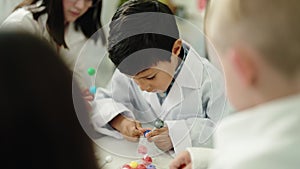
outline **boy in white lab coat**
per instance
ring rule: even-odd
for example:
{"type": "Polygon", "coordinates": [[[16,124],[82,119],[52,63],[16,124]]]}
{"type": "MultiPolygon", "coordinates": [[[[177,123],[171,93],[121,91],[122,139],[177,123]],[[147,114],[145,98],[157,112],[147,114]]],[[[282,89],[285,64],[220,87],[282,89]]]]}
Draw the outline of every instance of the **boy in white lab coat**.
{"type": "MultiPolygon", "coordinates": [[[[277,169],[298,169],[300,165],[300,136],[299,132],[300,126],[300,38],[299,34],[300,24],[300,1],[296,0],[285,1],[281,0],[253,0],[249,1],[231,0],[216,0],[208,12],[206,29],[209,37],[220,53],[225,72],[229,99],[235,108],[240,111],[222,122],[215,135],[216,153],[209,165],[211,169],[264,169],[268,168],[277,169]]],[[[171,169],[181,168],[180,166],[186,165],[185,169],[192,168],[198,169],[205,166],[204,158],[209,158],[202,153],[203,149],[190,148],[176,157],[170,165],[171,169]]]]}
{"type": "Polygon", "coordinates": [[[174,15],[167,6],[155,0],[145,0],[135,1],[131,0],[120,7],[115,14],[110,25],[109,46],[109,51],[110,59],[113,61],[117,68],[112,78],[110,89],[106,90],[98,90],[93,103],[94,112],[92,119],[94,127],[98,132],[118,138],[125,138],[132,141],[136,141],[146,130],[141,127],[141,123],[150,123],[161,118],[165,125],[152,131],[146,135],[149,140],[154,142],[159,149],[166,151],[174,148],[175,152],[179,152],[190,146],[211,146],[210,137],[218,120],[222,117],[225,107],[225,97],[223,80],[220,72],[205,59],[199,56],[191,46],[179,39],[179,34],[174,15]]]}

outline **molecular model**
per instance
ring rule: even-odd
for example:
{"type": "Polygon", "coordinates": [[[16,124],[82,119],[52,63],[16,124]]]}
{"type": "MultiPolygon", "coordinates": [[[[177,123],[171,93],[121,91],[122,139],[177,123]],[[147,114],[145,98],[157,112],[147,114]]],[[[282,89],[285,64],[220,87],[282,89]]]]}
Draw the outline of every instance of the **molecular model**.
{"type": "MultiPolygon", "coordinates": [[[[95,71],[96,72],[94,68],[88,68],[87,72],[89,75],[90,77],[91,75],[91,78],[95,75],[95,71]]],[[[95,85],[93,85],[91,87],[90,85],[89,91],[91,94],[95,94],[96,93],[96,89],[97,89],[95,85]]],[[[92,85],[93,83],[93,80],[90,81],[92,81],[92,85]]]]}
{"type": "Polygon", "coordinates": [[[152,165],[152,158],[150,156],[146,155],[142,158],[141,163],[139,163],[136,161],[131,161],[130,163],[126,164],[123,165],[121,169],[156,169],[156,167],[153,163],[152,165]]]}
{"type": "MultiPolygon", "coordinates": [[[[156,167],[153,163],[152,165],[152,159],[148,154],[147,156],[148,151],[147,144],[149,148],[149,146],[146,140],[145,140],[141,142],[140,143],[138,147],[138,153],[144,155],[144,156],[141,161],[143,162],[139,163],[136,161],[131,161],[130,163],[126,164],[123,165],[121,169],[156,169],[156,167]]],[[[158,118],[158,119],[155,120],[154,125],[155,128],[152,130],[147,130],[144,132],[144,136],[146,139],[147,134],[155,129],[158,129],[163,127],[165,122],[158,118]]]]}

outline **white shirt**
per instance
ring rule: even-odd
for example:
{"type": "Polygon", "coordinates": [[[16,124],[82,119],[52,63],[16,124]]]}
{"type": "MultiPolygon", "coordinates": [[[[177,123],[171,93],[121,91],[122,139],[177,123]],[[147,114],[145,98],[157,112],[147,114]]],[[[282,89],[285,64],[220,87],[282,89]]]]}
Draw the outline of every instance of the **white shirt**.
{"type": "Polygon", "coordinates": [[[218,152],[217,158],[211,169],[242,169],[263,169],[267,168],[278,169],[298,169],[300,165],[300,131],[300,96],[298,95],[273,101],[249,110],[240,113],[225,120],[220,127],[220,129],[216,134],[216,145],[218,152]]]}
{"type": "MultiPolygon", "coordinates": [[[[209,169],[292,169],[299,169],[300,163],[299,156],[300,158],[300,95],[296,95],[276,100],[236,114],[224,119],[218,129],[215,136],[216,146],[216,154],[214,160],[213,158],[209,169]]],[[[198,155],[193,149],[190,153],[195,163],[193,167],[198,169],[200,159],[198,159],[198,155]]]]}

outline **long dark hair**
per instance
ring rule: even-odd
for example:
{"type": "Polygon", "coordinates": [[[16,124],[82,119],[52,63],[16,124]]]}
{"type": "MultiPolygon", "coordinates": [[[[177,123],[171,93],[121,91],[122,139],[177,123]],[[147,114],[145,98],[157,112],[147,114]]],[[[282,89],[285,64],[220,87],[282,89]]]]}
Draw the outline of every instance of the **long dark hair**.
{"type": "Polygon", "coordinates": [[[1,92],[0,105],[1,114],[0,123],[0,132],[2,136],[0,142],[1,148],[1,152],[4,156],[2,167],[7,169],[28,168],[61,169],[97,169],[97,162],[94,153],[92,142],[82,128],[77,118],[78,114],[82,117],[88,118],[88,114],[80,90],[74,82],[72,86],[72,77],[71,73],[57,54],[46,42],[38,39],[32,35],[2,32],[0,35],[0,49],[1,53],[0,62],[0,69],[1,79],[0,88],[1,92]],[[43,60],[39,57],[43,54],[43,60]],[[77,107],[76,112],[74,106],[77,107]]]}
{"type": "MultiPolygon", "coordinates": [[[[47,25],[48,29],[50,35],[59,46],[63,45],[67,49],[67,45],[64,38],[65,32],[64,17],[62,0],[43,0],[41,5],[46,8],[37,12],[33,9],[31,11],[35,20],[36,20],[43,14],[48,13],[47,25]]],[[[92,37],[95,41],[100,38],[101,38],[103,46],[106,44],[106,40],[105,35],[103,29],[98,31],[101,27],[102,29],[101,18],[102,4],[102,0],[93,0],[93,6],[88,9],[84,14],[75,21],[75,26],[76,30],[81,30],[86,38],[90,38],[95,32],[96,34],[92,37]]],[[[25,0],[19,4],[15,9],[25,6],[34,4],[41,0],[25,0]]]]}

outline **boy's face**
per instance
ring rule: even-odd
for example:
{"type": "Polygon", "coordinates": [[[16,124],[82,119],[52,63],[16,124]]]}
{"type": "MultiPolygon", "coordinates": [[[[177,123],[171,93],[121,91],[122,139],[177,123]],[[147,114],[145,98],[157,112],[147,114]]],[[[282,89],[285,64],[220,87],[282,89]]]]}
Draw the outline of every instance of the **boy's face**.
{"type": "Polygon", "coordinates": [[[159,93],[164,92],[167,90],[170,84],[171,83],[177,67],[179,63],[180,59],[179,55],[181,50],[182,43],[183,42],[179,39],[174,42],[172,49],[172,53],[171,60],[169,61],[160,61],[155,65],[139,73],[132,77],[134,80],[139,86],[143,91],[159,93]]]}
{"type": "Polygon", "coordinates": [[[133,77],[134,80],[143,91],[152,92],[158,93],[165,92],[169,86],[173,78],[173,76],[177,65],[175,62],[178,60],[174,61],[173,62],[171,58],[171,62],[165,61],[158,62],[157,65],[143,71],[134,76],[133,77]]]}

